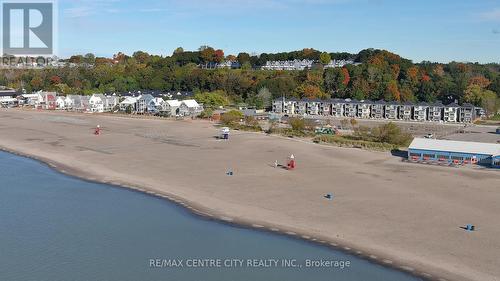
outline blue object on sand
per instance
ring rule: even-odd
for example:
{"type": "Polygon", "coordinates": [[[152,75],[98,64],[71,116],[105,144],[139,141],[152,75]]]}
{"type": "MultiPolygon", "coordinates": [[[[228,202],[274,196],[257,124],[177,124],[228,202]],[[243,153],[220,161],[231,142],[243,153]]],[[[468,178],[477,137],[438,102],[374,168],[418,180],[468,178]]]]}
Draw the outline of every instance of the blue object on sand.
{"type": "Polygon", "coordinates": [[[475,231],[475,226],[470,224],[467,224],[466,229],[468,231],[475,231]]]}

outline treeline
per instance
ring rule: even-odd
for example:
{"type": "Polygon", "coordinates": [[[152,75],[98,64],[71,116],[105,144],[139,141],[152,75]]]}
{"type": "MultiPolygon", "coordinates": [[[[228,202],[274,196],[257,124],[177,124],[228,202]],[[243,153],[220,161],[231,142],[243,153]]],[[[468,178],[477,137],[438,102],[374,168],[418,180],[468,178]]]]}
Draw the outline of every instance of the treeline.
{"type": "Polygon", "coordinates": [[[426,62],[416,64],[409,60],[387,51],[370,49],[364,50],[357,54],[339,53],[326,53],[311,49],[287,53],[252,55],[245,53],[234,55],[225,55],[223,50],[203,46],[197,51],[185,51],[180,47],[170,56],[165,57],[154,55],[139,51],[130,56],[120,53],[111,58],[97,58],[91,54],[70,57],[69,62],[85,64],[78,67],[49,68],[37,70],[0,69],[0,84],[28,91],[45,90],[54,90],[66,94],[90,94],[96,92],[125,92],[143,89],[168,91],[173,90],[197,92],[199,97],[214,91],[218,97],[213,99],[259,106],[268,106],[270,99],[284,96],[300,98],[346,98],[394,101],[417,101],[450,103],[456,100],[461,103],[468,102],[485,107],[491,114],[499,109],[500,83],[500,65],[496,64],[451,63],[445,64],[426,62]],[[258,66],[264,64],[268,60],[291,60],[294,59],[311,59],[319,61],[312,69],[301,71],[272,71],[258,70],[258,66]],[[220,62],[225,60],[238,61],[242,65],[242,69],[203,69],[198,66],[220,62]],[[348,65],[343,68],[322,69],[329,59],[354,59],[360,65],[348,65]]]}

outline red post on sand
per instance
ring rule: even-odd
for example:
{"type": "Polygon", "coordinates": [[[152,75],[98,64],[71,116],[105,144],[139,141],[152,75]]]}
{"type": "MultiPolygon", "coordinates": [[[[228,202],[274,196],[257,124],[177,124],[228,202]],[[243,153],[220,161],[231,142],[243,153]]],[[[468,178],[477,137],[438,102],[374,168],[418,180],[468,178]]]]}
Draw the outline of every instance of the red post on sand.
{"type": "Polygon", "coordinates": [[[96,126],[94,134],[96,135],[100,135],[101,130],[100,129],[100,125],[97,125],[97,128],[96,126]]]}
{"type": "Polygon", "coordinates": [[[296,165],[295,158],[293,154],[292,154],[289,159],[289,161],[287,165],[287,167],[290,171],[291,170],[295,169],[296,165]]]}

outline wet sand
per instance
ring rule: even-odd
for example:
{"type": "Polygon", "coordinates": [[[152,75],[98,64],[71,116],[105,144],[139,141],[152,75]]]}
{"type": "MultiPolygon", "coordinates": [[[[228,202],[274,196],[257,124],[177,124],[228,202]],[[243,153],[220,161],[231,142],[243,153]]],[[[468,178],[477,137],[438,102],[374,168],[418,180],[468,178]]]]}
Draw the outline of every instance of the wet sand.
{"type": "Polygon", "coordinates": [[[0,148],[32,157],[44,161],[60,171],[90,180],[125,186],[172,199],[198,213],[229,222],[245,224],[256,228],[282,232],[337,247],[385,264],[434,280],[500,280],[500,223],[500,171],[438,167],[406,163],[388,153],[371,152],[318,145],[307,142],[254,133],[236,132],[228,142],[215,139],[219,131],[209,122],[193,121],[142,120],[136,118],[0,109],[0,148]],[[294,172],[274,167],[275,159],[283,164],[292,152],[297,157],[298,167],[294,172]],[[479,231],[469,233],[460,228],[469,223],[476,225],[479,231]],[[93,129],[99,123],[104,130],[101,136],[93,136],[93,129]],[[335,199],[331,201],[322,198],[326,193],[334,193],[335,199]],[[234,176],[225,175],[230,170],[234,172],[234,176]]]}

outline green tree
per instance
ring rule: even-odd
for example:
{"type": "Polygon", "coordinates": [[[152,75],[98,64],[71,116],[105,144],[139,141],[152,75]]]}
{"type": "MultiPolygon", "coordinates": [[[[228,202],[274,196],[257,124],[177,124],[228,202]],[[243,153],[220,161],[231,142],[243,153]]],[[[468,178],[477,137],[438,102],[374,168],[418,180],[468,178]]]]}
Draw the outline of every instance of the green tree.
{"type": "Polygon", "coordinates": [[[272,104],[272,93],[265,87],[264,87],[260,89],[257,96],[262,102],[262,106],[265,108],[269,108],[272,104]]]}
{"type": "Polygon", "coordinates": [[[179,47],[175,49],[173,53],[175,55],[180,54],[184,52],[184,49],[181,47],[179,47]]]}
{"type": "Polygon", "coordinates": [[[326,91],[332,94],[332,96],[343,96],[347,89],[347,85],[349,85],[345,82],[351,79],[342,68],[329,68],[324,71],[324,86],[326,91]]]}
{"type": "Polygon", "coordinates": [[[252,66],[250,62],[246,62],[242,64],[241,67],[242,70],[251,70],[252,68],[252,66]]]}
{"type": "Polygon", "coordinates": [[[223,91],[217,90],[219,91],[209,92],[205,92],[201,93],[201,92],[195,94],[194,99],[201,103],[206,107],[215,108],[222,106],[226,106],[229,104],[229,100],[226,95],[223,91]]]}
{"type": "Polygon", "coordinates": [[[289,119],[289,123],[293,131],[299,132],[303,132],[305,130],[306,126],[305,120],[301,118],[299,118],[293,117],[289,119]]]}
{"type": "Polygon", "coordinates": [[[410,134],[404,133],[401,131],[400,127],[395,124],[391,122],[390,123],[382,125],[373,129],[372,131],[372,135],[377,141],[391,144],[404,146],[409,145],[413,138],[410,134]]]}
{"type": "Polygon", "coordinates": [[[88,63],[89,64],[95,64],[96,59],[95,55],[91,53],[87,53],[84,57],[84,62],[88,63]]]}
{"type": "Polygon", "coordinates": [[[232,126],[233,126],[240,122],[244,117],[243,113],[239,111],[235,110],[232,110],[225,113],[221,116],[221,122],[223,125],[232,126]]]}
{"type": "Polygon", "coordinates": [[[250,62],[250,55],[247,53],[242,52],[237,55],[237,59],[240,64],[243,65],[250,62]]]}
{"type": "Polygon", "coordinates": [[[331,57],[329,53],[323,52],[322,54],[321,52],[320,58],[320,62],[324,65],[329,64],[331,61],[331,57]]]}
{"type": "Polygon", "coordinates": [[[201,113],[199,117],[205,119],[205,118],[209,118],[213,116],[213,110],[210,108],[205,108],[203,112],[201,113]]]}
{"type": "Polygon", "coordinates": [[[259,127],[259,124],[257,120],[252,116],[246,116],[245,119],[245,124],[246,126],[255,128],[259,127]]]}
{"type": "Polygon", "coordinates": [[[71,94],[71,89],[67,84],[61,83],[62,84],[57,84],[56,87],[56,91],[59,93],[61,93],[65,95],[71,94]]]}

